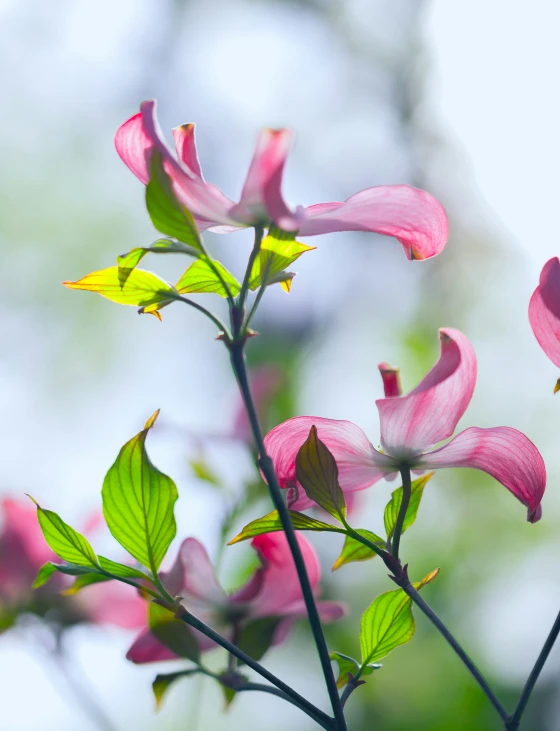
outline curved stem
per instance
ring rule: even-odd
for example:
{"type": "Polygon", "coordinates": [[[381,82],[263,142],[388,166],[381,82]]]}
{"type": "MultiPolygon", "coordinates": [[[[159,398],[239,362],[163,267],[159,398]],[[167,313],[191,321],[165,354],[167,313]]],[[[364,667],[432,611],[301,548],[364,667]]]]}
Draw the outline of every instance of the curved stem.
{"type": "Polygon", "coordinates": [[[266,286],[261,286],[256,296],[255,300],[247,317],[246,318],[244,326],[244,332],[246,332],[252,320],[252,319],[256,312],[262,298],[266,289],[266,286]]]}
{"type": "Polygon", "coordinates": [[[174,612],[176,617],[203,634],[226,650],[275,686],[286,695],[308,715],[316,720],[323,728],[332,730],[333,719],[319,709],[281,680],[229,641],[182,607],[177,612],[175,605],[169,608],[174,612]]]}
{"type": "Polygon", "coordinates": [[[403,466],[400,470],[402,481],[402,498],[392,538],[392,556],[397,562],[399,559],[399,552],[401,536],[403,531],[403,527],[411,496],[411,473],[410,468],[403,466]]]}
{"type": "Polygon", "coordinates": [[[201,312],[211,320],[226,336],[226,337],[230,337],[230,335],[227,327],[220,318],[216,316],[204,307],[193,301],[189,299],[182,296],[176,297],[175,296],[175,300],[183,302],[188,305],[201,312]]]}
{"type": "Polygon", "coordinates": [[[253,248],[251,252],[239,295],[236,308],[241,312],[243,312],[249,287],[252,270],[255,261],[260,252],[260,247],[265,229],[261,226],[255,226],[255,236],[253,248]]]}
{"type": "Polygon", "coordinates": [[[550,653],[560,632],[560,613],[559,613],[545,642],[525,685],[517,705],[513,714],[510,719],[506,721],[505,725],[506,731],[517,731],[520,721],[539,676],[550,653]]]}
{"type": "MultiPolygon", "coordinates": [[[[259,464],[268,485],[273,504],[279,515],[296,568],[312,632],[319,656],[338,731],[347,731],[347,727],[320,619],[302,553],[290,518],[289,511],[284,502],[272,461],[266,452],[264,441],[249,384],[243,348],[245,342],[234,339],[230,347],[230,353],[233,370],[237,378],[259,455],[259,464]]],[[[240,333],[233,333],[235,338],[240,333]]]]}

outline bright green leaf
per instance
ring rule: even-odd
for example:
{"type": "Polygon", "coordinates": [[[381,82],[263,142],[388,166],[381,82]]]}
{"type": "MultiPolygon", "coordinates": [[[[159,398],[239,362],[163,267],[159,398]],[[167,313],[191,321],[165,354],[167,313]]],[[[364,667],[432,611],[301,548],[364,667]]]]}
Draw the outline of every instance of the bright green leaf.
{"type": "Polygon", "coordinates": [[[175,286],[180,294],[193,293],[214,293],[224,297],[228,296],[223,281],[227,284],[231,294],[235,296],[239,293],[241,286],[234,276],[217,261],[213,261],[214,269],[206,260],[200,259],[189,266],[175,286]],[[216,273],[215,268],[219,271],[221,278],[216,273]]]}
{"type": "MultiPolygon", "coordinates": [[[[351,536],[347,535],[344,544],[342,551],[332,568],[333,571],[338,569],[342,566],[351,562],[362,561],[374,558],[377,555],[375,551],[357,540],[351,536]]],[[[381,538],[370,531],[363,529],[358,529],[356,532],[360,534],[365,538],[377,545],[382,549],[386,549],[386,542],[381,538]]]]}
{"type": "Polygon", "coordinates": [[[151,178],[146,188],[146,206],[154,227],[163,234],[170,236],[195,248],[201,249],[200,236],[195,222],[191,214],[184,205],[177,200],[174,194],[170,178],[164,170],[159,152],[153,151],[151,162],[151,178]]]}
{"type": "Polygon", "coordinates": [[[63,595],[68,596],[72,596],[78,593],[82,589],[88,586],[109,581],[112,579],[104,574],[95,573],[90,573],[76,576],[75,580],[71,586],[62,592],[63,595]]]}
{"type": "Polygon", "coordinates": [[[169,687],[177,680],[183,677],[191,676],[199,672],[199,668],[191,668],[184,670],[167,674],[158,674],[152,683],[152,687],[156,703],[156,710],[160,709],[165,694],[169,687]]]}
{"type": "Polygon", "coordinates": [[[44,585],[57,570],[56,566],[51,562],[47,562],[40,568],[31,588],[36,589],[44,585]]]}
{"type": "Polygon", "coordinates": [[[62,520],[57,514],[52,511],[41,508],[35,500],[31,498],[37,507],[37,517],[45,539],[51,549],[63,560],[81,567],[98,568],[98,559],[92,547],[87,539],[62,520]]]}
{"type": "Polygon", "coordinates": [[[264,655],[273,643],[274,636],[279,623],[281,620],[276,617],[263,617],[252,621],[246,624],[243,628],[236,644],[241,649],[255,661],[259,661],[264,655]]]}
{"type": "Polygon", "coordinates": [[[337,681],[337,687],[340,689],[346,685],[348,681],[348,673],[355,675],[359,669],[360,665],[357,661],[350,657],[341,653],[335,651],[330,653],[330,659],[338,664],[339,673],[337,681]]]}
{"type": "Polygon", "coordinates": [[[117,261],[119,269],[123,269],[129,272],[133,270],[138,264],[147,254],[152,253],[158,254],[177,253],[184,254],[195,257],[199,257],[201,253],[200,250],[176,240],[177,239],[160,238],[148,247],[138,247],[131,250],[126,254],[117,257],[117,261]]]}
{"type": "MultiPolygon", "coordinates": [[[[411,482],[411,495],[404,522],[402,532],[403,533],[415,522],[417,515],[424,488],[435,472],[430,472],[411,482]]],[[[403,489],[402,486],[392,492],[391,498],[385,509],[384,516],[384,523],[387,537],[390,538],[394,530],[402,500],[403,489]]]]}
{"type": "MultiPolygon", "coordinates": [[[[375,599],[373,603],[367,608],[362,616],[360,634],[360,642],[363,664],[374,663],[384,657],[397,647],[409,642],[415,632],[415,622],[412,612],[412,601],[402,588],[382,594],[375,599]]],[[[412,585],[418,590],[435,579],[440,569],[436,569],[428,574],[421,582],[412,585]]]]}
{"type": "MultiPolygon", "coordinates": [[[[267,286],[278,281],[288,281],[275,278],[304,253],[317,248],[308,246],[294,240],[296,235],[274,229],[262,241],[259,255],[254,262],[250,278],[250,288],[254,290],[261,286],[267,286]]],[[[286,284],[283,289],[290,291],[286,284]]]]}
{"type": "Polygon", "coordinates": [[[338,481],[338,469],[335,459],[326,446],[318,437],[316,427],[312,425],[308,438],[301,447],[296,458],[296,476],[308,497],[337,519],[346,519],[346,507],[343,493],[338,481]]]}
{"type": "Polygon", "coordinates": [[[200,656],[200,651],[198,645],[190,628],[186,623],[176,618],[173,613],[155,603],[151,603],[149,607],[149,626],[152,633],[158,640],[175,654],[180,657],[188,659],[198,664],[200,656]]]}
{"type": "Polygon", "coordinates": [[[146,437],[160,412],[156,412],[148,421],[141,432],[124,445],[115,462],[107,473],[102,487],[103,511],[109,529],[118,542],[139,562],[156,573],[176,532],[176,524],[174,516],[174,505],[178,496],[177,489],[173,480],[158,470],[150,461],[145,446],[146,437]]]}
{"type": "MultiPolygon", "coordinates": [[[[238,535],[233,538],[227,545],[231,545],[265,533],[283,531],[281,520],[277,511],[272,512],[247,524],[238,535]]],[[[301,513],[294,511],[289,511],[293,526],[297,530],[343,532],[341,528],[323,522],[301,513]]]]}
{"type": "Polygon", "coordinates": [[[89,291],[97,293],[114,302],[125,305],[142,307],[144,312],[152,313],[176,300],[179,296],[177,290],[171,285],[152,273],[141,269],[125,269],[114,266],[91,273],[76,282],[62,282],[67,288],[89,291]]]}

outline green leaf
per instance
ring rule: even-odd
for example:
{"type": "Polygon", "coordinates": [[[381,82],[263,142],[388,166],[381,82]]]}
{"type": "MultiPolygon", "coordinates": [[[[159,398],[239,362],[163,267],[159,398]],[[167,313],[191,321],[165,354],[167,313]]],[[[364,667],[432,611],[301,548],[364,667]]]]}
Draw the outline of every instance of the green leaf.
{"type": "Polygon", "coordinates": [[[169,687],[177,680],[183,677],[191,676],[199,672],[199,668],[191,668],[184,670],[167,674],[158,674],[152,683],[152,687],[156,703],[156,710],[160,709],[165,694],[169,687]]]}
{"type": "Polygon", "coordinates": [[[34,581],[32,587],[33,589],[37,589],[45,584],[57,570],[56,566],[51,562],[47,562],[40,568],[34,581]]]}
{"type": "Polygon", "coordinates": [[[99,563],[102,569],[116,577],[146,580],[151,581],[151,577],[145,572],[133,567],[113,561],[99,555],[99,563]]]}
{"type": "Polygon", "coordinates": [[[42,509],[35,500],[31,498],[37,507],[37,517],[45,539],[51,549],[63,560],[81,567],[98,568],[98,559],[92,547],[85,537],[76,531],[62,520],[58,515],[52,511],[42,509]]]}
{"type": "MultiPolygon", "coordinates": [[[[220,278],[210,264],[205,259],[199,259],[189,266],[175,286],[180,294],[191,293],[214,293],[227,298],[227,292],[220,278]]],[[[213,261],[213,265],[220,273],[222,278],[227,284],[232,295],[235,296],[239,293],[241,286],[235,277],[217,261],[213,261]]]]}
{"type": "Polygon", "coordinates": [[[281,619],[277,617],[263,617],[250,622],[243,627],[237,642],[237,646],[241,649],[255,661],[259,661],[264,655],[273,643],[274,635],[281,619]]]}
{"type": "Polygon", "coordinates": [[[149,626],[152,633],[159,641],[179,657],[188,659],[198,664],[200,657],[200,651],[198,645],[190,628],[186,623],[176,618],[173,613],[155,603],[149,604],[149,626]]]}
{"type": "Polygon", "coordinates": [[[316,427],[312,425],[308,438],[299,451],[296,458],[296,473],[297,479],[305,491],[308,497],[318,504],[335,518],[344,520],[346,516],[346,507],[343,493],[338,481],[338,469],[335,459],[326,446],[318,437],[316,427]]]}
{"type": "Polygon", "coordinates": [[[142,307],[144,312],[152,313],[176,300],[179,295],[176,289],[153,273],[139,269],[125,269],[116,266],[90,273],[76,282],[67,281],[62,283],[68,288],[89,291],[99,294],[108,299],[119,304],[142,307]]]}
{"type": "MultiPolygon", "coordinates": [[[[239,534],[229,541],[228,545],[232,545],[265,533],[283,531],[282,524],[277,510],[272,512],[260,518],[254,520],[245,526],[239,534]]],[[[299,530],[343,532],[342,529],[327,523],[322,522],[304,514],[294,511],[290,511],[290,515],[294,529],[299,530]]]]}
{"type": "MultiPolygon", "coordinates": [[[[367,608],[362,616],[360,635],[360,642],[363,665],[374,663],[389,654],[393,649],[410,641],[415,631],[415,622],[412,612],[412,601],[402,588],[381,595],[367,608]]],[[[419,582],[412,584],[418,590],[435,579],[440,569],[436,569],[419,582]]]]}
{"type": "Polygon", "coordinates": [[[178,253],[185,254],[190,256],[199,257],[201,253],[200,249],[195,248],[174,239],[162,238],[156,241],[148,247],[138,247],[131,250],[126,254],[117,257],[117,261],[119,269],[129,270],[128,272],[132,271],[144,257],[149,253],[161,254],[172,253],[178,253]]]}
{"type": "Polygon", "coordinates": [[[154,150],[151,161],[151,176],[150,181],[146,187],[146,206],[152,222],[155,228],[165,235],[170,236],[197,249],[201,250],[200,237],[194,218],[184,205],[177,200],[173,191],[171,180],[163,168],[160,154],[154,150]]]}
{"type": "MultiPolygon", "coordinates": [[[[342,566],[349,563],[359,561],[363,561],[374,558],[377,555],[374,550],[347,534],[341,554],[333,565],[332,570],[334,571],[338,569],[342,566]]],[[[382,549],[386,549],[386,542],[381,538],[370,531],[363,529],[358,529],[356,532],[360,534],[365,538],[377,545],[382,549]]]]}
{"type": "MultiPolygon", "coordinates": [[[[411,496],[404,522],[402,532],[403,533],[415,522],[417,515],[424,488],[435,472],[430,472],[411,482],[411,496]]],[[[384,522],[386,533],[388,538],[392,537],[402,500],[403,489],[402,486],[392,492],[391,499],[385,508],[384,517],[384,522]]]]}
{"type": "Polygon", "coordinates": [[[109,529],[118,542],[138,561],[156,574],[159,567],[176,532],[176,524],[174,516],[174,505],[178,496],[177,489],[173,480],[158,470],[151,462],[146,451],[145,445],[146,437],[160,412],[156,412],[148,421],[143,430],[123,446],[115,462],[107,473],[102,487],[103,512],[109,529]]]}
{"type": "Polygon", "coordinates": [[[68,596],[72,596],[76,594],[85,587],[99,583],[103,583],[111,580],[111,578],[103,574],[95,573],[94,572],[77,576],[71,586],[62,592],[63,595],[68,596]]]}
{"type": "Polygon", "coordinates": [[[317,248],[308,246],[294,240],[296,235],[275,229],[270,231],[268,235],[262,241],[259,255],[254,262],[250,277],[250,288],[254,290],[261,286],[267,286],[280,281],[284,289],[289,292],[291,281],[294,275],[290,274],[289,279],[277,278],[284,270],[304,253],[317,248]]]}
{"type": "Polygon", "coordinates": [[[340,689],[346,685],[348,681],[348,673],[355,675],[359,669],[360,665],[355,659],[341,653],[334,651],[329,654],[330,659],[338,664],[339,673],[337,681],[337,687],[340,689]]]}
{"type": "Polygon", "coordinates": [[[232,674],[228,671],[221,674],[220,677],[221,682],[220,685],[224,696],[225,704],[226,711],[230,706],[238,692],[238,688],[249,681],[248,677],[240,673],[236,672],[232,674]]]}
{"type": "Polygon", "coordinates": [[[191,459],[189,462],[190,466],[194,473],[200,480],[208,483],[216,487],[221,487],[221,481],[211,469],[205,460],[201,457],[197,459],[191,459]]]}

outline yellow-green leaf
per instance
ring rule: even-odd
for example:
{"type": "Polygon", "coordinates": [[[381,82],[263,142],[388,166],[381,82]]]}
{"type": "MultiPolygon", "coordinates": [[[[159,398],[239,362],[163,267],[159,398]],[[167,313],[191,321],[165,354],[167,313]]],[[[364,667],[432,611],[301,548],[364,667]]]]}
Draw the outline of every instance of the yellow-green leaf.
{"type": "Polygon", "coordinates": [[[56,565],[51,562],[48,562],[41,566],[33,583],[32,588],[36,589],[44,585],[57,570],[56,565]]]}
{"type": "Polygon", "coordinates": [[[335,459],[326,446],[318,437],[316,427],[312,425],[308,438],[301,447],[296,458],[296,476],[308,497],[337,519],[345,519],[346,513],[346,507],[343,493],[338,481],[338,469],[335,459]]]}
{"type": "Polygon", "coordinates": [[[329,653],[330,660],[337,663],[339,671],[337,682],[337,687],[340,689],[346,685],[348,681],[348,673],[355,675],[359,669],[359,663],[354,659],[337,651],[329,653]]]}
{"type": "MultiPolygon", "coordinates": [[[[352,562],[369,560],[373,558],[377,555],[375,551],[362,543],[351,536],[347,535],[344,544],[341,554],[333,565],[332,570],[335,571],[344,565],[352,562]]],[[[380,549],[386,549],[386,542],[381,538],[372,532],[364,529],[359,529],[355,531],[373,543],[379,546],[380,549]]]]}
{"type": "MultiPolygon", "coordinates": [[[[402,530],[402,534],[415,522],[425,486],[435,473],[430,472],[411,482],[411,495],[402,530]]],[[[402,500],[403,491],[402,486],[394,490],[384,512],[384,524],[386,533],[388,538],[392,536],[398,515],[402,500]]]]}
{"type": "Polygon", "coordinates": [[[117,262],[120,269],[132,271],[145,256],[150,253],[161,254],[178,253],[196,257],[200,256],[200,250],[188,245],[174,239],[163,238],[156,241],[148,247],[138,247],[131,250],[126,254],[117,257],[117,262]]]}
{"type": "Polygon", "coordinates": [[[114,266],[91,273],[76,282],[62,282],[67,288],[89,291],[99,294],[108,299],[119,304],[141,307],[146,312],[153,312],[169,304],[178,298],[178,292],[174,287],[151,272],[139,269],[125,269],[114,266]]]}
{"type": "Polygon", "coordinates": [[[288,280],[275,279],[275,277],[306,252],[317,248],[308,246],[294,240],[296,235],[275,229],[270,231],[268,235],[262,241],[259,255],[254,262],[250,278],[250,286],[252,290],[280,281],[285,290],[289,291],[288,280]]]}
{"type": "Polygon", "coordinates": [[[189,669],[167,674],[158,674],[152,683],[152,687],[156,703],[156,710],[160,709],[165,694],[169,687],[177,680],[181,678],[193,675],[199,672],[199,668],[191,668],[189,669]]]}
{"type": "Polygon", "coordinates": [[[184,273],[175,286],[180,294],[191,293],[214,293],[226,298],[227,294],[223,281],[227,284],[232,295],[235,296],[239,293],[241,286],[235,277],[217,261],[212,261],[214,268],[205,259],[199,259],[192,264],[184,273]],[[220,275],[215,272],[216,268],[220,275]]]}
{"type": "MultiPolygon", "coordinates": [[[[282,531],[283,527],[277,510],[272,512],[264,516],[254,520],[245,526],[239,534],[229,541],[228,545],[232,545],[265,533],[282,531]]],[[[299,530],[343,532],[343,529],[323,522],[301,513],[294,511],[290,511],[290,515],[294,529],[299,530]]]]}

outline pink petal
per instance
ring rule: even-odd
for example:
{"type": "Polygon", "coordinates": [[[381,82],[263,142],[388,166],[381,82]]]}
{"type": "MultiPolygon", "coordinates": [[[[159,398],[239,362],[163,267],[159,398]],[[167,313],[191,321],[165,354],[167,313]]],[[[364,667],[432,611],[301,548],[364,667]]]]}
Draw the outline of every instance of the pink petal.
{"type": "Polygon", "coordinates": [[[394,368],[384,362],[378,365],[384,388],[384,393],[386,398],[398,397],[402,395],[402,390],[400,376],[400,372],[398,368],[394,368]]]}
{"type": "Polygon", "coordinates": [[[282,176],[286,158],[292,143],[293,136],[290,130],[284,129],[277,130],[265,129],[260,133],[244,186],[239,204],[231,212],[236,219],[249,225],[256,222],[277,222],[282,219],[282,226],[291,230],[297,230],[298,222],[286,204],[281,193],[282,176]]]}
{"type": "Polygon", "coordinates": [[[448,230],[448,222],[446,214],[440,203],[427,192],[407,185],[395,185],[374,187],[362,191],[352,196],[344,202],[322,203],[304,209],[304,219],[299,228],[298,236],[307,236],[342,231],[369,231],[397,238],[409,259],[427,259],[440,253],[447,242],[448,230]]]}
{"type": "Polygon", "coordinates": [[[293,418],[279,425],[269,432],[265,438],[266,449],[273,462],[281,487],[287,489],[298,485],[300,498],[292,507],[299,510],[314,504],[306,497],[305,493],[297,481],[295,464],[297,453],[308,437],[311,426],[316,425],[319,439],[324,442],[335,458],[339,472],[339,481],[344,492],[365,489],[381,479],[385,473],[395,469],[393,462],[375,450],[362,430],[350,421],[328,419],[320,417],[303,416],[293,418]]]}
{"type": "Polygon", "coordinates": [[[227,596],[219,584],[214,569],[207,552],[203,545],[194,538],[187,538],[180,546],[176,561],[170,571],[166,574],[161,573],[161,578],[168,591],[174,595],[184,597],[186,606],[193,607],[219,607],[227,605],[227,596]]]}
{"type": "Polygon", "coordinates": [[[476,356],[468,339],[457,330],[450,328],[440,329],[441,353],[439,361],[416,388],[406,396],[377,400],[381,426],[381,442],[386,452],[395,457],[406,458],[424,451],[438,442],[451,436],[459,420],[465,411],[471,399],[476,381],[476,356]]]}
{"type": "Polygon", "coordinates": [[[170,650],[158,641],[154,635],[148,630],[144,630],[136,639],[126,654],[126,658],[130,661],[136,664],[142,664],[177,659],[177,656],[170,650]]]}
{"type": "Polygon", "coordinates": [[[529,306],[529,319],[534,335],[547,356],[556,366],[560,368],[560,260],[555,256],[547,262],[541,272],[539,284],[531,298],[529,306]]]}
{"type": "Polygon", "coordinates": [[[117,581],[110,581],[105,583],[95,584],[81,590],[75,599],[82,603],[91,622],[99,624],[107,624],[129,629],[139,628],[146,624],[147,616],[147,602],[141,598],[135,589],[117,581]]]}
{"type": "MultiPolygon", "coordinates": [[[[250,610],[253,617],[280,615],[291,613],[290,607],[301,600],[302,596],[299,580],[285,534],[281,532],[259,535],[252,540],[251,545],[259,554],[265,568],[264,577],[260,591],[254,599],[250,610]]],[[[312,546],[302,534],[298,533],[297,538],[307,570],[310,582],[314,591],[317,587],[320,579],[320,565],[316,554],[312,546]]]]}
{"type": "MultiPolygon", "coordinates": [[[[307,617],[307,612],[304,601],[302,600],[290,608],[290,616],[286,617],[279,622],[274,633],[273,641],[273,645],[278,645],[284,642],[288,637],[297,619],[307,617]]],[[[340,619],[347,614],[348,608],[346,604],[340,602],[330,601],[317,601],[317,608],[322,622],[327,623],[340,619]]]]}
{"type": "Polygon", "coordinates": [[[536,446],[523,434],[517,430],[509,427],[482,428],[472,427],[462,432],[446,445],[433,452],[423,455],[416,464],[427,469],[434,469],[446,467],[469,467],[481,470],[489,474],[504,485],[510,492],[528,508],[528,521],[535,522],[541,518],[540,504],[546,485],[546,468],[542,457],[536,446]]]}
{"type": "Polygon", "coordinates": [[[172,132],[179,160],[183,162],[186,167],[198,178],[203,179],[203,177],[197,153],[195,139],[195,128],[194,124],[186,124],[173,129],[172,132]]]}
{"type": "Polygon", "coordinates": [[[149,160],[153,147],[153,143],[147,134],[145,130],[141,112],[139,112],[124,123],[118,130],[115,136],[115,146],[118,154],[131,171],[137,176],[142,183],[147,184],[150,178],[149,165],[149,160]]]}

